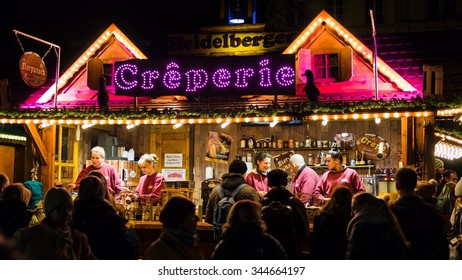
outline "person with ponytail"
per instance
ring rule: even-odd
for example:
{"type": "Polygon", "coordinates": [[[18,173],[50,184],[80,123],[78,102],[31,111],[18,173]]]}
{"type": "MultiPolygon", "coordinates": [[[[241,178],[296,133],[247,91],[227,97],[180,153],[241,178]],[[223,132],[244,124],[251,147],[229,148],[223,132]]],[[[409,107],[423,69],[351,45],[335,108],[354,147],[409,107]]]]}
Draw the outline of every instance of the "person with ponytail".
{"type": "Polygon", "coordinates": [[[315,200],[315,204],[322,205],[325,200],[329,198],[335,187],[342,185],[348,187],[353,194],[366,191],[360,176],[357,171],[342,164],[342,153],[334,146],[327,154],[326,159],[326,163],[329,170],[322,175],[313,192],[313,195],[315,200]]]}

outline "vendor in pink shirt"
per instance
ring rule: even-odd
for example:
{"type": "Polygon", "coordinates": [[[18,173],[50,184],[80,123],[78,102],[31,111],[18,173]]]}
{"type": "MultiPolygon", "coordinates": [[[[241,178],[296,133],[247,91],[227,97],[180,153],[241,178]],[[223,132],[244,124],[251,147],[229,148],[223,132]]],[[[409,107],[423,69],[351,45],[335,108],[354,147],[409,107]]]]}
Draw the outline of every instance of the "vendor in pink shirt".
{"type": "Polygon", "coordinates": [[[104,147],[96,146],[91,149],[91,165],[82,170],[79,174],[75,182],[67,185],[67,188],[73,190],[78,191],[79,186],[82,179],[86,177],[91,171],[96,170],[102,173],[105,177],[107,181],[107,187],[109,192],[113,195],[116,200],[118,200],[120,192],[125,189],[121,185],[121,181],[119,175],[116,170],[112,165],[105,163],[105,152],[104,147]]]}
{"type": "Polygon", "coordinates": [[[316,172],[311,168],[307,166],[303,157],[301,154],[295,154],[290,157],[289,162],[292,170],[295,175],[292,181],[290,190],[292,194],[303,202],[306,206],[313,205],[313,192],[320,178],[316,172]]]}
{"type": "Polygon", "coordinates": [[[342,165],[342,153],[335,148],[331,149],[326,156],[326,163],[329,170],[322,175],[320,180],[316,186],[313,193],[315,200],[315,204],[322,204],[327,197],[328,199],[336,186],[342,185],[348,187],[353,193],[364,192],[365,188],[362,182],[360,175],[353,169],[349,168],[345,165],[342,165]]]}
{"type": "Polygon", "coordinates": [[[256,166],[246,177],[246,183],[254,188],[261,199],[267,193],[270,188],[268,187],[267,178],[267,174],[270,170],[271,162],[271,155],[266,152],[257,152],[254,157],[254,163],[256,166]]]}
{"type": "Polygon", "coordinates": [[[164,187],[164,178],[162,174],[155,171],[156,166],[159,159],[156,154],[145,154],[140,157],[138,163],[139,167],[144,175],[140,179],[135,191],[136,195],[140,198],[143,204],[145,203],[146,199],[150,200],[151,204],[156,204],[159,200],[162,194],[162,191],[164,187]]]}

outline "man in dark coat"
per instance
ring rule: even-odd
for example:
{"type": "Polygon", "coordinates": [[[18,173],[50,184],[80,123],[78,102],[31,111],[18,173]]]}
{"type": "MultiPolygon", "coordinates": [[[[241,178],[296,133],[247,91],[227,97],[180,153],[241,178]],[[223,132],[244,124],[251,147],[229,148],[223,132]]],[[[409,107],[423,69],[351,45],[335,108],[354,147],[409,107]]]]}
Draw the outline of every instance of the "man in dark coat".
{"type": "Polygon", "coordinates": [[[389,207],[395,215],[407,240],[411,243],[411,259],[420,259],[424,260],[441,259],[449,259],[448,243],[446,237],[450,228],[450,223],[444,216],[440,215],[433,206],[414,194],[414,190],[417,185],[417,172],[413,169],[404,167],[397,170],[395,175],[396,187],[400,197],[389,207]]]}
{"type": "MultiPolygon", "coordinates": [[[[221,187],[231,193],[239,186],[242,184],[245,184],[245,180],[244,176],[247,171],[247,166],[245,162],[241,160],[236,159],[231,162],[229,166],[229,173],[227,173],[222,176],[222,180],[221,187]]],[[[216,187],[210,193],[206,209],[205,222],[212,224],[213,222],[213,215],[214,209],[221,199],[217,190],[216,187]]],[[[247,199],[255,201],[259,201],[259,197],[255,189],[251,185],[247,185],[239,191],[234,198],[236,202],[243,199],[247,199]]]]}
{"type": "Polygon", "coordinates": [[[274,201],[279,201],[282,205],[289,206],[292,211],[292,224],[289,220],[282,225],[276,224],[276,221],[269,221],[265,220],[272,218],[263,215],[263,219],[267,222],[268,228],[267,232],[275,236],[284,247],[289,258],[290,259],[303,259],[308,257],[308,244],[309,224],[306,209],[304,203],[293,195],[286,187],[288,183],[288,173],[280,169],[274,169],[267,173],[268,181],[268,185],[271,189],[269,191],[259,202],[264,206],[268,206],[274,201]],[[292,236],[289,236],[288,231],[289,226],[294,228],[290,229],[292,236]],[[269,225],[273,225],[274,229],[269,225]]]}

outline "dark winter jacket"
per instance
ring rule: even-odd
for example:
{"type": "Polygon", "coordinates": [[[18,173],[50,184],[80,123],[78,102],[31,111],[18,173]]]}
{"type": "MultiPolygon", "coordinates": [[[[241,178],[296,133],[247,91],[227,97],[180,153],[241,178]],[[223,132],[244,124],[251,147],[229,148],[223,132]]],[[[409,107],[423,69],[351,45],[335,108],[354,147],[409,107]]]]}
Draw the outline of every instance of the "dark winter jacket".
{"type": "Polygon", "coordinates": [[[371,210],[361,211],[352,218],[347,228],[348,244],[347,246],[346,259],[361,260],[399,260],[408,258],[409,252],[407,245],[401,237],[400,233],[393,227],[391,222],[377,211],[371,210]]]}
{"type": "Polygon", "coordinates": [[[138,250],[136,241],[130,238],[126,225],[126,220],[117,214],[111,205],[101,199],[91,198],[86,199],[77,199],[74,204],[75,210],[73,218],[73,228],[74,228],[86,234],[93,252],[98,259],[113,259],[128,260],[138,258],[138,250]]]}
{"type": "MultiPolygon", "coordinates": [[[[235,173],[227,173],[222,176],[222,180],[221,187],[225,190],[231,192],[237,188],[240,184],[245,184],[245,179],[241,174],[235,173]]],[[[209,196],[208,201],[206,208],[206,212],[205,221],[211,224],[213,223],[213,212],[215,207],[221,199],[215,187],[211,192],[209,196]]],[[[237,201],[247,199],[255,201],[259,201],[258,195],[253,187],[247,185],[237,193],[233,200],[237,201]]]]}
{"type": "Polygon", "coordinates": [[[27,211],[27,206],[24,202],[20,201],[12,200],[2,200],[0,203],[0,235],[4,235],[5,239],[10,239],[18,229],[28,227],[31,219],[31,214],[27,211]]]}
{"type": "Polygon", "coordinates": [[[313,260],[314,259],[323,260],[327,260],[331,259],[336,260],[341,260],[346,258],[346,250],[348,242],[346,231],[349,222],[350,221],[342,217],[337,216],[321,211],[320,214],[314,217],[313,226],[313,240],[311,250],[313,260]]]}
{"type": "MultiPolygon", "coordinates": [[[[303,203],[288,190],[280,188],[273,188],[259,201],[263,206],[267,206],[273,201],[278,201],[285,205],[287,205],[291,207],[293,214],[293,225],[296,237],[286,236],[285,240],[281,239],[279,240],[285,248],[287,254],[290,259],[298,259],[302,257],[302,251],[308,251],[308,244],[309,224],[306,209],[303,203]],[[290,247],[295,246],[295,249],[290,247]]],[[[276,237],[276,234],[269,227],[267,233],[272,234],[276,237]]]]}
{"type": "Polygon", "coordinates": [[[216,246],[212,255],[212,259],[221,260],[279,260],[288,259],[284,249],[280,243],[272,236],[263,232],[257,224],[247,224],[238,228],[230,229],[224,232],[222,240],[216,246]]]}
{"type": "Polygon", "coordinates": [[[406,195],[402,196],[389,207],[395,215],[407,240],[411,243],[411,259],[416,259],[431,260],[441,258],[437,255],[448,247],[446,240],[445,226],[449,222],[441,215],[437,211],[433,206],[423,200],[422,198],[415,195],[406,195]]]}

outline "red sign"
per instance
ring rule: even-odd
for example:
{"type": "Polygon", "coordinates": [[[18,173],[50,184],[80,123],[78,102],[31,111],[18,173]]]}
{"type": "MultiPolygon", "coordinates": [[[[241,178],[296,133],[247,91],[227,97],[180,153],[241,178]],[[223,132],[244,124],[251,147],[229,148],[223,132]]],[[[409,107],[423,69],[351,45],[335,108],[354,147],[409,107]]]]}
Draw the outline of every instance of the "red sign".
{"type": "Polygon", "coordinates": [[[21,56],[19,64],[20,73],[24,82],[28,85],[32,87],[38,87],[42,86],[45,82],[47,78],[47,70],[45,65],[42,59],[38,54],[31,52],[26,52],[21,56]]]}

